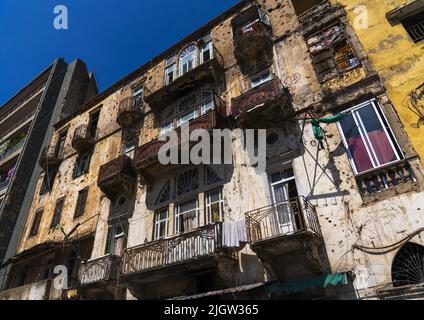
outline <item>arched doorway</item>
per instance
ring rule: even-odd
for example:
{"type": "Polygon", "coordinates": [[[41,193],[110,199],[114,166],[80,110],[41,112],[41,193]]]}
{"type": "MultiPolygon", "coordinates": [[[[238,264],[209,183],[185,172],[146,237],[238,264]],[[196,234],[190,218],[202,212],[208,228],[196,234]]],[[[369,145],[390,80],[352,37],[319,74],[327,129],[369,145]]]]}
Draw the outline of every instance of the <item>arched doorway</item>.
{"type": "Polygon", "coordinates": [[[420,245],[412,243],[407,243],[401,248],[395,257],[393,261],[392,268],[392,279],[394,287],[398,287],[417,284],[424,283],[424,247],[420,245]]]}

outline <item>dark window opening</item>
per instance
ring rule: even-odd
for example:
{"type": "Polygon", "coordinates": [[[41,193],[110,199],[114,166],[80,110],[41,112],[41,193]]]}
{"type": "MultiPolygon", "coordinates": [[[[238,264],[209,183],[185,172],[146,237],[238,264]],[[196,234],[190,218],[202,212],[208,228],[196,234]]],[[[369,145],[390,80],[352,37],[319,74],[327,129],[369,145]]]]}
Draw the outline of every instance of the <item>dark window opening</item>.
{"type": "Polygon", "coordinates": [[[74,169],[73,178],[76,178],[81,176],[84,174],[88,173],[92,154],[93,151],[94,150],[90,149],[85,152],[79,155],[76,161],[74,169]]]}
{"type": "Polygon", "coordinates": [[[400,249],[393,261],[392,268],[392,276],[393,286],[396,287],[419,284],[424,283],[424,247],[413,243],[407,243],[400,249]]]}
{"type": "Polygon", "coordinates": [[[61,159],[63,158],[64,153],[65,145],[67,134],[67,130],[64,131],[60,133],[58,141],[56,145],[55,154],[56,158],[61,159]]]}
{"type": "Polygon", "coordinates": [[[44,175],[40,191],[40,195],[43,195],[51,191],[52,190],[56,175],[57,175],[57,169],[55,168],[49,168],[49,171],[46,171],[44,175]]]}
{"type": "Polygon", "coordinates": [[[100,114],[100,110],[99,110],[90,114],[89,127],[89,132],[91,137],[95,138],[97,133],[98,123],[100,114]]]}
{"type": "Polygon", "coordinates": [[[35,215],[31,229],[30,236],[35,236],[38,232],[39,228],[42,218],[43,213],[43,209],[41,209],[37,211],[35,215]]]}
{"type": "Polygon", "coordinates": [[[306,0],[308,1],[302,0],[292,0],[292,3],[296,13],[298,16],[311,9],[316,6],[320,4],[323,0],[306,0]]]}
{"type": "Polygon", "coordinates": [[[360,65],[359,59],[357,59],[351,46],[348,42],[345,33],[340,25],[334,25],[325,29],[308,38],[307,42],[318,77],[321,82],[326,80],[334,76],[348,71],[360,65]]]}
{"type": "Polygon", "coordinates": [[[51,228],[55,228],[60,222],[61,217],[63,209],[65,198],[63,197],[57,201],[54,213],[50,227],[51,228]]]}
{"type": "Polygon", "coordinates": [[[13,287],[19,287],[24,286],[27,282],[27,278],[29,274],[30,266],[27,264],[20,268],[19,267],[17,268],[21,270],[18,270],[13,283],[13,287]]]}
{"type": "Polygon", "coordinates": [[[86,205],[88,194],[88,188],[85,188],[79,192],[76,206],[74,215],[74,219],[76,219],[84,215],[86,205]]]}

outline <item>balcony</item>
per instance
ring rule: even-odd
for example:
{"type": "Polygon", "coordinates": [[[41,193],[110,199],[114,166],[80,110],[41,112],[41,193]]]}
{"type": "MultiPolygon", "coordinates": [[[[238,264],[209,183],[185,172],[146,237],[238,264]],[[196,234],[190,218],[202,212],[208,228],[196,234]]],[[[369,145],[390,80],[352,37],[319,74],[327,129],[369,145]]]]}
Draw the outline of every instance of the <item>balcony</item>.
{"type": "Polygon", "coordinates": [[[95,141],[95,137],[91,136],[90,128],[88,124],[84,124],[77,127],[74,133],[74,135],[72,141],[72,146],[76,151],[81,152],[85,151],[86,150],[93,145],[95,141]]]}
{"type": "Polygon", "coordinates": [[[235,49],[235,55],[237,60],[242,64],[247,62],[256,60],[263,55],[264,52],[272,51],[273,44],[271,27],[260,20],[257,20],[247,25],[243,26],[237,28],[234,35],[235,49]]]}
{"type": "Polygon", "coordinates": [[[133,161],[129,156],[123,155],[107,163],[100,167],[98,181],[97,183],[99,187],[108,197],[112,198],[118,193],[124,191],[128,194],[132,194],[134,186],[136,185],[136,174],[133,167],[133,161]]]}
{"type": "Polygon", "coordinates": [[[295,113],[289,101],[287,89],[282,85],[278,77],[273,76],[273,78],[259,86],[254,88],[247,92],[236,98],[232,99],[232,109],[231,113],[235,120],[238,127],[245,128],[267,128],[277,123],[281,125],[281,121],[285,121],[289,118],[293,117],[295,113]]]}
{"type": "MultiPolygon", "coordinates": [[[[158,156],[160,149],[167,141],[159,141],[159,139],[155,139],[155,140],[143,145],[136,149],[135,154],[134,160],[135,166],[137,171],[144,171],[148,168],[150,173],[156,169],[156,166],[161,167],[158,156]]],[[[222,115],[224,111],[223,109],[216,106],[215,109],[209,111],[205,114],[198,117],[190,121],[189,126],[189,133],[197,129],[201,129],[210,130],[217,128],[224,128],[226,125],[225,121],[225,117],[222,115]]],[[[177,128],[176,131],[179,137],[179,144],[181,144],[181,132],[180,128],[177,128]]]]}
{"type": "Polygon", "coordinates": [[[117,256],[109,255],[107,256],[82,262],[79,271],[79,287],[82,294],[87,298],[98,299],[112,297],[114,297],[114,292],[118,283],[121,261],[121,257],[117,256]]]}
{"type": "Polygon", "coordinates": [[[11,147],[7,147],[7,149],[0,153],[0,162],[1,162],[9,157],[20,151],[24,147],[25,143],[25,138],[24,140],[11,147]]]}
{"type": "Polygon", "coordinates": [[[318,253],[323,241],[317,214],[314,207],[308,200],[303,197],[299,197],[246,213],[246,221],[250,246],[269,269],[269,273],[280,280],[292,280],[298,278],[306,277],[318,272],[322,272],[322,264],[318,253]]]}
{"type": "Polygon", "coordinates": [[[136,296],[143,295],[154,294],[154,292],[165,291],[159,294],[156,298],[163,298],[162,295],[172,297],[173,295],[178,296],[182,294],[178,292],[173,293],[167,292],[166,286],[161,283],[171,284],[169,290],[180,290],[177,288],[191,282],[187,279],[203,274],[210,274],[220,268],[221,264],[229,266],[228,262],[235,263],[235,255],[222,247],[223,235],[222,222],[201,227],[195,230],[169,238],[155,241],[125,250],[122,263],[121,276],[129,285],[130,289],[136,296]],[[150,292],[147,289],[150,284],[154,288],[150,292]],[[158,289],[158,283],[162,284],[158,289]]]}
{"type": "Polygon", "coordinates": [[[164,106],[168,105],[175,101],[178,97],[182,97],[194,89],[214,82],[217,87],[226,82],[225,79],[224,59],[220,52],[213,46],[213,53],[210,59],[201,63],[200,58],[200,54],[198,54],[196,66],[186,73],[181,75],[171,83],[157,90],[150,93],[146,92],[145,100],[153,110],[157,110],[164,106]]]}
{"type": "Polygon", "coordinates": [[[132,128],[136,126],[136,124],[140,122],[144,115],[144,103],[142,99],[134,99],[134,97],[128,97],[121,101],[119,105],[117,118],[117,122],[121,127],[123,129],[127,129],[132,128]]]}
{"type": "Polygon", "coordinates": [[[59,166],[63,159],[62,160],[61,156],[57,155],[55,151],[55,148],[50,146],[51,147],[47,147],[42,150],[41,155],[39,159],[39,164],[45,171],[49,168],[55,168],[59,166]]]}
{"type": "Polygon", "coordinates": [[[366,204],[389,197],[415,190],[419,190],[419,186],[412,169],[407,160],[403,160],[383,166],[357,175],[356,178],[359,190],[363,198],[364,203],[366,204]]]}

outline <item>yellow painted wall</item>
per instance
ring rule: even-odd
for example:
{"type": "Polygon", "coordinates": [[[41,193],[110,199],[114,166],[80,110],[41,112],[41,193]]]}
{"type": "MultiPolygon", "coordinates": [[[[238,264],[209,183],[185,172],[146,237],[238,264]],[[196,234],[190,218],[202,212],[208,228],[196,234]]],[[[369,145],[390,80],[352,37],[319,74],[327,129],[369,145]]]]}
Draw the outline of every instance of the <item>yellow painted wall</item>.
{"type": "Polygon", "coordinates": [[[386,13],[398,7],[406,2],[406,0],[332,0],[333,3],[338,3],[345,6],[349,21],[357,34],[368,55],[373,66],[384,82],[391,100],[396,109],[403,124],[415,149],[422,159],[424,158],[424,124],[419,128],[415,128],[418,121],[418,116],[408,109],[408,94],[424,82],[424,41],[417,43],[413,42],[401,24],[392,27],[385,16],[386,13]],[[355,23],[358,19],[359,5],[366,6],[368,13],[368,28],[363,30],[360,24],[355,23]]]}

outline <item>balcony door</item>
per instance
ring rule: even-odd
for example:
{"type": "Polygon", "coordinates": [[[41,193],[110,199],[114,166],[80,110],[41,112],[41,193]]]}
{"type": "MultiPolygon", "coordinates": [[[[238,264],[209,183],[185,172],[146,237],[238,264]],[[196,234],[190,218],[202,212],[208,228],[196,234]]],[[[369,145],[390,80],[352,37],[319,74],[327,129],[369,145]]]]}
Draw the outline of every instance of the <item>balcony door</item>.
{"type": "Polygon", "coordinates": [[[292,169],[287,169],[285,170],[281,170],[270,175],[270,183],[272,199],[273,203],[270,215],[271,229],[271,236],[278,236],[294,232],[296,229],[296,224],[292,210],[292,205],[293,201],[297,201],[298,194],[295,181],[294,174],[292,169]]]}
{"type": "Polygon", "coordinates": [[[176,207],[176,222],[175,226],[176,228],[175,233],[178,234],[188,232],[193,230],[198,227],[198,216],[199,206],[198,199],[196,198],[189,201],[181,203],[176,207]]]}

